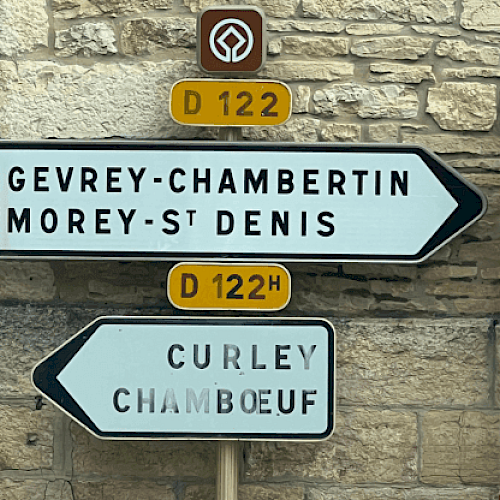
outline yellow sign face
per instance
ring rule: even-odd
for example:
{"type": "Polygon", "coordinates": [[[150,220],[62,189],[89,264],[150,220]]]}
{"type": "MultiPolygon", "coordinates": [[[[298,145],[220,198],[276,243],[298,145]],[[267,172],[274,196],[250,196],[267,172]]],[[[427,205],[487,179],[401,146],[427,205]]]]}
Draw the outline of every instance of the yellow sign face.
{"type": "Polygon", "coordinates": [[[291,90],[286,84],[276,81],[185,79],[175,83],[171,90],[170,103],[170,110],[172,118],[178,123],[188,125],[223,126],[255,126],[276,125],[284,123],[290,117],[292,104],[291,90]]]}
{"type": "Polygon", "coordinates": [[[167,291],[168,297],[172,304],[180,309],[201,310],[262,310],[275,311],[284,308],[290,300],[291,286],[291,279],[288,270],[282,266],[277,264],[250,265],[240,264],[180,263],[173,267],[169,273],[167,283],[167,291]]]}

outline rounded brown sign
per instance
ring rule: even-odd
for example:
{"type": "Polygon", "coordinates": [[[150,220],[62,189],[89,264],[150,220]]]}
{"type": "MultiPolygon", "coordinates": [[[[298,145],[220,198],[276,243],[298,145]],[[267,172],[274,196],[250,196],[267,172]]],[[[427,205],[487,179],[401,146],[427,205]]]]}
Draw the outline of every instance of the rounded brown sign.
{"type": "Polygon", "coordinates": [[[197,32],[198,64],[205,71],[211,73],[255,73],[262,67],[265,61],[265,45],[264,41],[265,27],[265,20],[264,15],[260,9],[253,7],[223,8],[219,7],[212,7],[203,10],[199,15],[198,20],[197,32]]]}

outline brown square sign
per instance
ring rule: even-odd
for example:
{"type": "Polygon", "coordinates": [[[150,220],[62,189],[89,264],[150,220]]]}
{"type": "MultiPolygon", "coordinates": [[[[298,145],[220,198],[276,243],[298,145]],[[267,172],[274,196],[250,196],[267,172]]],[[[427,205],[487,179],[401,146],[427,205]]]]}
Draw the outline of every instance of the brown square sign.
{"type": "Polygon", "coordinates": [[[262,67],[265,61],[265,16],[260,9],[253,7],[244,7],[230,8],[212,7],[203,10],[198,16],[197,35],[197,42],[198,64],[204,71],[211,73],[255,73],[262,67]]]}

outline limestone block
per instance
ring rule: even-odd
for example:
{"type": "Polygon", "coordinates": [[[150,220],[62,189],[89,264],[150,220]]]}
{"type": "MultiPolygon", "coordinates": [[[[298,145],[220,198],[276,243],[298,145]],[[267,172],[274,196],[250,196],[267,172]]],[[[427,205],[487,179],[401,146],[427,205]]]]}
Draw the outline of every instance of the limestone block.
{"type": "Polygon", "coordinates": [[[42,262],[0,261],[0,299],[7,300],[49,301],[55,297],[56,291],[54,284],[54,275],[50,264],[46,262],[42,262]]]}
{"type": "Polygon", "coordinates": [[[369,125],[368,130],[370,141],[374,142],[389,143],[397,143],[399,135],[399,129],[397,125],[390,123],[379,124],[369,125]]]}
{"type": "Polygon", "coordinates": [[[0,101],[4,102],[0,110],[0,132],[3,138],[18,139],[29,139],[55,137],[61,138],[148,137],[161,137],[172,122],[168,112],[168,93],[172,84],[180,78],[201,75],[194,63],[180,60],[157,63],[147,62],[135,64],[95,64],[90,67],[74,65],[61,65],[50,62],[36,61],[19,61],[13,79],[10,66],[5,67],[6,72],[0,71],[0,91],[0,101]]]}
{"type": "Polygon", "coordinates": [[[400,298],[407,297],[410,293],[415,291],[415,286],[413,283],[405,281],[392,281],[374,280],[369,281],[369,287],[371,292],[376,295],[388,296],[400,298]]]}
{"type": "Polygon", "coordinates": [[[150,18],[136,19],[126,22],[121,32],[121,41],[124,53],[135,55],[142,55],[153,54],[163,49],[175,47],[196,47],[196,19],[192,18],[181,18],[171,17],[162,19],[154,18],[150,18]]]}
{"type": "Polygon", "coordinates": [[[292,106],[292,113],[307,113],[309,110],[309,105],[311,93],[311,90],[309,86],[299,85],[292,93],[293,97],[292,106]]]}
{"type": "Polygon", "coordinates": [[[322,127],[321,132],[321,136],[322,140],[329,142],[359,142],[361,138],[361,125],[347,124],[336,123],[330,124],[330,123],[322,127]]]}
{"type": "Polygon", "coordinates": [[[496,47],[487,46],[475,44],[470,44],[461,40],[443,40],[438,43],[435,51],[436,55],[443,57],[448,57],[453,60],[474,63],[481,63],[494,66],[498,65],[500,61],[500,49],[496,47]]]}
{"type": "Polygon", "coordinates": [[[256,442],[249,443],[247,466],[244,476],[249,479],[262,480],[290,477],[335,481],[345,484],[361,482],[403,483],[416,481],[416,442],[417,438],[416,415],[410,412],[378,411],[357,410],[351,411],[337,411],[336,433],[328,440],[315,443],[256,442]]]}
{"type": "Polygon", "coordinates": [[[284,36],[282,39],[282,47],[283,53],[313,57],[326,57],[330,58],[340,54],[344,55],[349,53],[349,42],[347,38],[336,38],[318,36],[314,37],[292,36],[284,36]]]}
{"type": "Polygon", "coordinates": [[[491,35],[484,34],[480,35],[475,35],[474,37],[477,41],[486,42],[484,43],[500,44],[500,36],[498,35],[491,35]]]}
{"type": "Polygon", "coordinates": [[[24,406],[0,404],[0,470],[26,470],[49,469],[53,466],[53,427],[52,423],[53,415],[52,405],[48,406],[43,406],[41,410],[37,410],[24,406]]]}
{"type": "Polygon", "coordinates": [[[392,278],[397,277],[413,279],[417,279],[417,268],[413,265],[380,264],[377,264],[347,263],[342,266],[343,271],[346,275],[350,275],[356,277],[357,275],[370,278],[374,277],[381,278],[392,278]]]}
{"type": "Polygon", "coordinates": [[[431,114],[441,128],[447,130],[473,130],[486,131],[491,129],[497,117],[497,85],[472,82],[455,83],[451,82],[444,82],[440,87],[428,89],[428,104],[426,111],[431,114]]]}
{"type": "Polygon", "coordinates": [[[435,284],[431,284],[426,287],[426,293],[430,295],[453,297],[468,297],[476,299],[491,298],[495,298],[500,296],[500,287],[494,285],[480,284],[458,281],[447,281],[435,284]]]}
{"type": "Polygon", "coordinates": [[[312,22],[301,20],[288,19],[290,20],[268,20],[267,25],[267,30],[280,32],[291,31],[322,33],[336,34],[342,32],[344,28],[343,24],[333,21],[324,21],[312,22]]]}
{"type": "Polygon", "coordinates": [[[32,52],[41,47],[48,47],[48,33],[49,29],[48,18],[46,10],[46,2],[43,0],[3,0],[0,4],[0,56],[15,57],[32,52]]]}
{"type": "Polygon", "coordinates": [[[361,36],[384,35],[389,35],[396,34],[400,32],[404,29],[404,25],[398,24],[392,24],[370,23],[371,24],[363,23],[357,23],[355,24],[350,24],[346,26],[346,32],[351,35],[361,36]]]}
{"type": "MultiPolygon", "coordinates": [[[[206,441],[105,441],[97,439],[78,425],[72,423],[71,428],[73,443],[73,469],[76,474],[89,474],[94,473],[103,476],[131,476],[143,478],[155,478],[161,476],[190,476],[202,478],[212,478],[215,474],[215,443],[206,441]]],[[[102,500],[109,500],[105,495],[102,500]]]]}
{"type": "Polygon", "coordinates": [[[395,2],[388,0],[303,0],[304,16],[322,18],[329,17],[350,20],[369,20],[388,19],[407,22],[412,21],[427,23],[452,23],[455,18],[455,0],[402,0],[395,2]]]}
{"type": "MultiPolygon", "coordinates": [[[[300,0],[247,0],[244,2],[240,2],[249,5],[253,5],[261,8],[265,12],[266,16],[281,18],[285,18],[293,16],[297,9],[300,0]]],[[[198,12],[207,7],[212,6],[232,5],[234,2],[230,0],[183,0],[185,6],[188,7],[191,12],[198,12]]]]}
{"type": "Polygon", "coordinates": [[[428,281],[436,281],[449,279],[464,278],[475,278],[478,274],[478,268],[475,266],[451,266],[447,265],[445,266],[439,266],[430,268],[424,271],[421,276],[422,279],[428,281]]]}
{"type": "Polygon", "coordinates": [[[460,35],[461,31],[455,28],[443,26],[433,26],[417,25],[413,25],[411,29],[420,34],[429,35],[437,35],[441,37],[455,37],[460,35]]]}
{"type": "Polygon", "coordinates": [[[426,147],[439,154],[454,153],[468,153],[484,155],[500,155],[500,138],[492,136],[467,136],[452,134],[433,134],[425,135],[408,132],[402,134],[402,143],[419,144],[426,147]]]}
{"type": "Polygon", "coordinates": [[[496,364],[497,370],[496,374],[495,401],[495,407],[500,407],[500,340],[499,329],[498,324],[495,328],[496,334],[496,364]]]}
{"type": "MultiPolygon", "coordinates": [[[[249,484],[240,484],[238,487],[238,500],[304,500],[304,491],[302,487],[291,487],[279,485],[274,487],[249,484]]],[[[184,500],[215,500],[216,496],[215,487],[210,485],[188,485],[185,492],[184,500]]]]}
{"type": "Polygon", "coordinates": [[[462,245],[459,251],[459,259],[464,262],[491,261],[496,261],[500,260],[500,245],[498,241],[487,241],[485,242],[473,242],[462,245]]]}
{"type": "Polygon", "coordinates": [[[309,493],[310,500],[416,500],[496,500],[497,492],[496,488],[479,487],[435,489],[437,488],[422,488],[422,487],[407,489],[402,488],[376,487],[351,488],[319,487],[314,487],[309,493]]]}
{"type": "Polygon", "coordinates": [[[368,81],[373,82],[384,82],[407,83],[420,83],[425,80],[428,80],[434,82],[435,78],[432,66],[422,65],[411,65],[392,63],[372,63],[370,66],[370,73],[378,73],[375,75],[370,74],[368,81]]]}
{"type": "Polygon", "coordinates": [[[108,480],[101,482],[90,482],[72,481],[72,487],[75,500],[155,500],[159,499],[166,500],[175,500],[175,495],[171,487],[163,484],[159,484],[151,482],[131,482],[123,481],[108,480]]]}
{"type": "Polygon", "coordinates": [[[351,52],[359,57],[379,58],[388,59],[405,59],[416,60],[420,57],[426,55],[430,50],[434,41],[429,38],[422,38],[407,36],[394,36],[392,37],[386,37],[368,38],[354,41],[351,48],[351,52]]]}
{"type": "Polygon", "coordinates": [[[500,414],[496,412],[464,411],[430,411],[423,416],[423,447],[421,480],[425,483],[440,485],[465,483],[470,484],[494,484],[500,482],[500,414]]]}
{"type": "Polygon", "coordinates": [[[500,267],[496,267],[494,268],[490,268],[482,269],[481,272],[481,276],[483,279],[487,279],[496,280],[500,279],[500,267]]]}
{"type": "MultiPolygon", "coordinates": [[[[494,172],[500,172],[500,159],[493,157],[491,158],[472,158],[452,160],[447,160],[446,163],[451,167],[460,169],[462,168],[471,169],[490,170],[494,172]]],[[[490,210],[487,211],[491,214],[490,210]]]]}
{"type": "Polygon", "coordinates": [[[253,141],[271,141],[302,142],[318,142],[318,135],[320,128],[320,121],[315,119],[305,118],[294,118],[282,125],[269,127],[243,127],[242,131],[243,137],[253,141]]]}
{"type": "Polygon", "coordinates": [[[337,347],[337,377],[338,403],[357,405],[410,404],[421,405],[463,405],[486,404],[488,397],[488,331],[490,324],[485,320],[454,320],[357,320],[335,327],[338,334],[337,347]]]}
{"type": "Polygon", "coordinates": [[[81,55],[85,57],[90,57],[96,55],[100,55],[113,54],[118,52],[115,42],[116,38],[112,26],[107,23],[86,23],[72,26],[66,30],[55,30],[55,52],[58,57],[68,57],[74,55],[81,55]]]}
{"type": "Polygon", "coordinates": [[[281,53],[282,48],[282,44],[280,39],[273,39],[268,42],[267,53],[268,54],[273,55],[277,55],[281,53]]]}
{"type": "Polygon", "coordinates": [[[497,1],[490,2],[486,2],[479,0],[463,0],[463,11],[460,20],[460,25],[466,29],[481,31],[493,31],[500,32],[500,5],[497,1]]]}
{"type": "Polygon", "coordinates": [[[174,0],[52,0],[52,7],[55,19],[70,19],[94,17],[114,17],[133,14],[158,9],[171,9],[174,0]]]}
{"type": "Polygon", "coordinates": [[[261,77],[286,81],[332,81],[349,78],[354,75],[354,65],[350,63],[330,62],[286,61],[279,61],[281,62],[268,63],[259,74],[261,77]]]}
{"type": "Polygon", "coordinates": [[[348,83],[344,84],[334,84],[327,88],[318,90],[313,94],[314,112],[329,117],[356,114],[362,118],[379,118],[408,119],[417,117],[419,103],[417,94],[415,90],[401,85],[394,84],[378,86],[365,86],[355,83],[348,83]]]}
{"type": "Polygon", "coordinates": [[[497,314],[500,309],[500,299],[478,299],[469,298],[465,299],[457,299],[453,301],[455,307],[458,312],[462,314],[473,314],[471,315],[485,314],[490,315],[497,314]]]}
{"type": "Polygon", "coordinates": [[[16,480],[5,478],[0,479],[0,499],[5,500],[75,500],[72,493],[70,484],[62,480],[49,481],[31,480],[16,480]]]}
{"type": "Polygon", "coordinates": [[[455,78],[466,79],[474,77],[495,78],[500,77],[500,69],[495,68],[477,67],[467,67],[463,68],[443,68],[443,76],[446,78],[455,78]]]}

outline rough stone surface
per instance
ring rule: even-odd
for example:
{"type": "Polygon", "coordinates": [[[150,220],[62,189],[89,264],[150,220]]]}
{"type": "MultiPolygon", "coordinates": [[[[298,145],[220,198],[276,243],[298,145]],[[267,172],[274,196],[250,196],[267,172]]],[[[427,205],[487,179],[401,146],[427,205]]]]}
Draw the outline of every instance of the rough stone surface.
{"type": "Polygon", "coordinates": [[[71,487],[68,482],[61,480],[49,481],[51,482],[36,480],[14,480],[6,478],[0,480],[0,499],[6,500],[75,500],[72,494],[71,487]]]}
{"type": "Polygon", "coordinates": [[[3,0],[0,4],[0,55],[5,57],[17,57],[34,51],[39,48],[48,46],[48,33],[49,27],[46,9],[46,2],[42,0],[3,0]]]}
{"type": "Polygon", "coordinates": [[[497,492],[495,488],[448,488],[444,489],[416,488],[394,488],[384,487],[352,488],[318,487],[310,490],[309,495],[310,500],[419,500],[425,500],[431,498],[435,500],[496,500],[497,492]]]}
{"type": "Polygon", "coordinates": [[[462,314],[471,315],[496,315],[500,309],[500,299],[479,299],[465,298],[463,299],[457,299],[453,301],[455,307],[458,312],[462,314]]]}
{"type": "Polygon", "coordinates": [[[55,298],[56,290],[54,283],[54,275],[52,269],[48,263],[38,262],[0,261],[0,299],[5,300],[48,301],[55,298]]]}
{"type": "Polygon", "coordinates": [[[52,407],[45,406],[40,410],[23,406],[0,404],[0,470],[29,470],[50,469],[53,464],[53,427],[52,423],[53,415],[52,407]]]}
{"type": "Polygon", "coordinates": [[[442,129],[449,130],[475,130],[484,131],[492,129],[497,116],[497,85],[471,82],[456,83],[450,82],[445,82],[440,87],[428,89],[428,104],[426,111],[431,114],[442,129]]]}
{"type": "MultiPolygon", "coordinates": [[[[304,491],[302,487],[274,486],[266,486],[247,484],[240,484],[238,487],[238,500],[304,500],[304,491]]],[[[186,488],[184,500],[215,500],[216,496],[215,487],[210,485],[193,485],[186,488]]]]}
{"type": "Polygon", "coordinates": [[[426,286],[426,293],[431,295],[455,297],[468,297],[472,299],[495,298],[500,296],[500,287],[495,285],[481,284],[473,284],[466,282],[452,281],[441,283],[433,284],[426,286]]]}
{"type": "Polygon", "coordinates": [[[312,22],[300,20],[268,20],[267,25],[268,31],[273,31],[282,32],[287,31],[296,32],[294,31],[304,32],[325,33],[334,34],[342,32],[344,28],[343,24],[333,21],[324,21],[312,22]]]}
{"type": "Polygon", "coordinates": [[[300,64],[296,61],[283,61],[279,62],[267,63],[259,75],[266,78],[276,79],[284,81],[293,81],[297,82],[304,81],[331,81],[349,78],[353,76],[354,72],[354,65],[351,63],[335,62],[331,63],[327,62],[312,62],[300,61],[300,64]]]}
{"type": "Polygon", "coordinates": [[[484,320],[458,320],[357,320],[338,327],[337,374],[338,402],[342,404],[360,405],[408,404],[419,405],[477,405],[486,404],[488,397],[488,378],[487,367],[489,322],[484,320]]]}
{"type": "Polygon", "coordinates": [[[438,266],[436,267],[430,268],[423,272],[421,276],[423,280],[435,281],[448,279],[467,278],[473,278],[477,276],[478,272],[478,268],[475,266],[438,266]]]}
{"type": "Polygon", "coordinates": [[[416,446],[417,434],[415,414],[409,412],[377,411],[358,410],[352,411],[337,410],[336,433],[326,441],[314,443],[257,442],[249,443],[247,466],[245,473],[246,478],[260,480],[289,477],[330,480],[346,484],[361,482],[403,483],[415,481],[417,477],[416,464],[416,446]]]}
{"type": "Polygon", "coordinates": [[[373,82],[415,83],[420,83],[425,80],[435,81],[435,78],[432,66],[422,65],[411,65],[392,63],[372,63],[370,66],[370,72],[377,74],[370,75],[368,81],[373,82]]]}
{"type": "Polygon", "coordinates": [[[311,90],[309,86],[299,85],[293,92],[292,113],[307,113],[309,110],[309,101],[310,103],[311,90]]]}
{"type": "Polygon", "coordinates": [[[321,130],[321,136],[322,140],[329,142],[359,142],[361,137],[361,125],[347,124],[334,123],[325,125],[321,130]]]}
{"type": "Polygon", "coordinates": [[[271,141],[302,142],[318,142],[318,135],[320,127],[320,121],[315,119],[305,118],[297,118],[290,120],[283,125],[268,127],[244,127],[242,130],[243,137],[253,141],[271,141]]]}
{"type": "Polygon", "coordinates": [[[351,52],[359,57],[368,58],[397,59],[405,59],[416,60],[420,57],[426,55],[430,50],[434,41],[429,38],[422,38],[407,36],[395,36],[393,37],[384,37],[370,38],[354,41],[351,48],[351,52]]]}
{"type": "Polygon", "coordinates": [[[311,38],[312,37],[290,36],[284,36],[282,39],[282,52],[287,54],[302,55],[316,57],[333,57],[337,55],[344,55],[349,53],[349,42],[347,38],[343,38],[335,37],[336,38],[318,36],[311,38]]]}
{"type": "MultiPolygon", "coordinates": [[[[262,8],[266,15],[270,17],[285,18],[289,17],[295,14],[300,0],[247,0],[241,3],[248,5],[253,5],[262,8]]],[[[186,7],[188,7],[191,12],[198,12],[207,7],[229,5],[234,4],[234,2],[230,0],[183,0],[186,7]]]]}
{"type": "Polygon", "coordinates": [[[109,23],[99,23],[87,23],[75,25],[66,30],[59,30],[55,32],[55,53],[60,57],[68,57],[74,55],[81,55],[85,57],[89,57],[97,55],[117,54],[118,50],[115,43],[116,39],[113,28],[109,23]]]}
{"type": "Polygon", "coordinates": [[[495,328],[496,336],[496,366],[497,368],[495,376],[496,377],[495,398],[495,407],[500,409],[500,334],[498,324],[495,328]]]}
{"type": "Polygon", "coordinates": [[[350,84],[336,84],[326,89],[317,90],[313,96],[313,100],[315,108],[315,113],[330,117],[334,116],[356,114],[362,118],[379,118],[408,119],[417,117],[419,103],[417,95],[415,90],[396,84],[377,87],[373,86],[364,86],[354,83],[350,84]]]}
{"type": "Polygon", "coordinates": [[[375,23],[371,24],[365,23],[358,23],[354,24],[346,25],[346,32],[351,35],[361,36],[384,35],[390,35],[400,33],[404,29],[404,25],[398,24],[387,24],[375,23]]]}
{"type": "Polygon", "coordinates": [[[73,471],[78,474],[97,474],[101,476],[132,476],[144,478],[153,478],[161,476],[178,476],[206,478],[215,477],[215,443],[203,441],[103,441],[93,437],[85,430],[73,423],[71,427],[73,444],[73,471]]]}
{"type": "Polygon", "coordinates": [[[196,47],[196,20],[192,18],[172,18],[160,19],[155,18],[137,19],[129,21],[124,25],[121,34],[121,41],[124,53],[135,55],[144,55],[153,54],[163,49],[175,47],[196,47]]]}
{"type": "Polygon", "coordinates": [[[171,9],[174,0],[53,0],[52,3],[55,18],[70,19],[107,16],[105,17],[115,17],[125,15],[130,15],[142,12],[145,12],[156,9],[171,9]]]}
{"type": "Polygon", "coordinates": [[[90,68],[74,65],[61,65],[49,62],[27,61],[18,63],[17,68],[10,62],[0,61],[0,105],[0,116],[1,120],[0,133],[3,138],[26,139],[58,137],[63,138],[89,138],[125,136],[144,137],[160,137],[168,133],[168,126],[173,123],[169,115],[167,106],[168,92],[173,82],[182,77],[196,76],[200,74],[192,62],[180,61],[168,61],[161,63],[145,63],[124,65],[96,64],[90,68]]]}
{"type": "Polygon", "coordinates": [[[448,57],[453,60],[474,63],[480,63],[495,66],[499,64],[500,58],[500,48],[474,44],[470,44],[461,40],[443,40],[438,43],[435,51],[436,55],[443,57],[448,57]]]}
{"type": "Polygon", "coordinates": [[[368,20],[389,19],[399,21],[413,21],[427,23],[449,23],[455,19],[455,0],[404,0],[395,2],[388,0],[303,0],[304,16],[322,18],[329,17],[350,20],[368,20]]]}
{"type": "Polygon", "coordinates": [[[500,480],[500,414],[496,412],[462,411],[430,411],[423,416],[423,449],[421,478],[423,482],[439,485],[463,483],[468,484],[497,484],[500,480]]]}
{"type": "Polygon", "coordinates": [[[473,77],[496,78],[500,77],[500,69],[495,68],[479,67],[467,67],[463,68],[443,68],[443,76],[446,78],[457,78],[464,79],[473,77]]]}
{"type": "Polygon", "coordinates": [[[417,134],[410,132],[406,132],[402,134],[402,143],[420,144],[428,148],[439,154],[454,153],[466,153],[486,155],[500,155],[500,138],[493,136],[467,136],[452,134],[435,134],[431,135],[417,134]]]}
{"type": "Polygon", "coordinates": [[[494,262],[500,260],[500,246],[498,241],[489,241],[485,242],[473,242],[462,245],[459,251],[459,259],[464,262],[475,262],[480,261],[485,262],[492,261],[494,262]]]}
{"type": "Polygon", "coordinates": [[[88,482],[72,481],[72,487],[75,500],[155,500],[159,499],[164,500],[175,500],[175,496],[174,492],[170,486],[148,482],[108,481],[103,482],[99,481],[93,482],[88,482]]]}
{"type": "Polygon", "coordinates": [[[388,143],[397,143],[399,135],[399,129],[397,125],[390,123],[384,123],[382,124],[378,124],[370,125],[368,129],[369,136],[371,141],[375,142],[388,143]]]}
{"type": "Polygon", "coordinates": [[[462,0],[463,10],[460,20],[460,23],[465,29],[481,31],[493,31],[500,32],[500,5],[498,1],[485,2],[480,0],[462,0]]]}
{"type": "Polygon", "coordinates": [[[443,26],[432,26],[414,25],[411,29],[420,34],[431,35],[437,35],[443,37],[455,37],[460,35],[461,31],[455,28],[443,26]]]}

